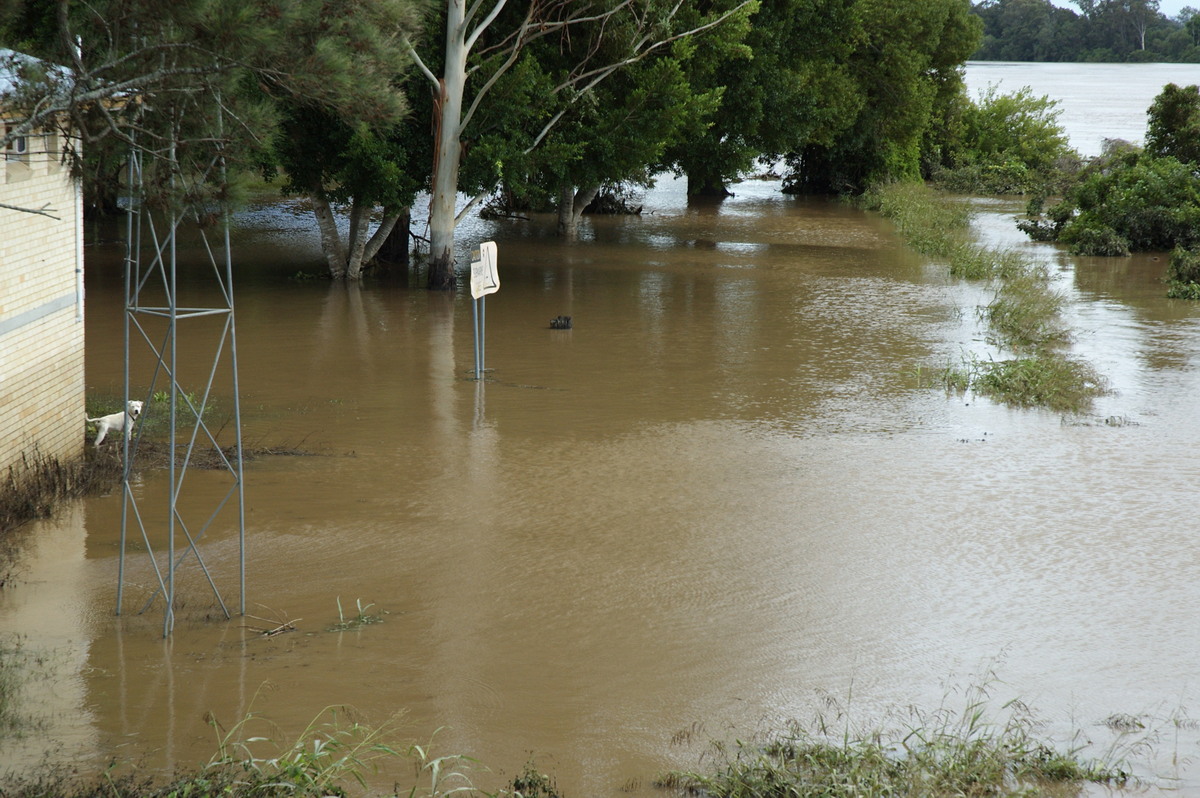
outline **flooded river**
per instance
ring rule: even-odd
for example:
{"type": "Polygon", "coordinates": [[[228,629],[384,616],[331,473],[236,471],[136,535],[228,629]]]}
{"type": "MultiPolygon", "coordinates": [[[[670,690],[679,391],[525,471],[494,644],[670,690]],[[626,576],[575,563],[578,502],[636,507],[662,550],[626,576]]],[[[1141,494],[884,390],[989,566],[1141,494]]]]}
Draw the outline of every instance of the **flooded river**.
{"type": "MultiPolygon", "coordinates": [[[[782,197],[775,182],[744,182],[724,204],[688,205],[681,185],[667,179],[647,195],[642,217],[590,219],[578,245],[555,240],[552,219],[470,223],[462,242],[497,241],[502,290],[487,300],[487,378],[474,380],[470,297],[431,294],[400,279],[345,286],[285,279],[319,267],[309,217],[272,206],[244,213],[235,232],[238,337],[245,442],[312,454],[261,458],[246,464],[247,586],[252,615],[295,622],[295,631],[263,639],[260,620],[212,620],[211,591],[192,571],[184,574],[175,635],[162,640],[160,607],[114,618],[120,496],[91,497],[28,529],[18,586],[0,592],[0,630],[21,632],[25,654],[41,658],[25,697],[38,731],[0,748],[0,767],[76,758],[101,768],[112,757],[162,769],[203,763],[216,749],[208,712],[228,726],[253,711],[276,726],[255,731],[288,740],[329,705],[348,705],[376,724],[399,712],[401,736],[480,760],[477,783],[499,787],[532,758],[570,798],[644,792],[664,769],[695,766],[707,740],[748,736],[837,698],[865,723],[894,707],[954,702],[965,686],[988,682],[997,704],[1017,696],[1034,708],[1052,740],[1090,739],[1099,755],[1114,737],[1104,720],[1128,714],[1163,732],[1137,768],[1160,784],[1200,791],[1197,730],[1185,713],[1196,699],[1200,578],[1195,502],[1200,431],[1200,307],[1164,298],[1163,258],[1077,259],[1023,240],[1010,224],[1017,203],[985,203],[978,234],[1054,263],[1077,335],[1076,350],[1106,374],[1113,390],[1085,417],[1004,408],[973,395],[949,396],[921,385],[921,374],[989,351],[975,311],[991,294],[904,249],[885,221],[831,201],[782,197]],[[358,601],[383,622],[336,633],[339,608],[352,615],[358,601]],[[573,316],[573,330],[548,329],[558,314],[573,316]]],[[[87,387],[96,394],[120,395],[122,364],[120,247],[90,247],[87,280],[87,387]]],[[[220,523],[201,542],[205,561],[224,590],[236,592],[237,530],[220,523]]],[[[154,579],[146,556],[128,559],[130,591],[143,601],[154,579]]],[[[135,486],[152,512],[168,481],[150,471],[135,486]]],[[[200,502],[225,491],[201,472],[192,485],[200,502]]]]}

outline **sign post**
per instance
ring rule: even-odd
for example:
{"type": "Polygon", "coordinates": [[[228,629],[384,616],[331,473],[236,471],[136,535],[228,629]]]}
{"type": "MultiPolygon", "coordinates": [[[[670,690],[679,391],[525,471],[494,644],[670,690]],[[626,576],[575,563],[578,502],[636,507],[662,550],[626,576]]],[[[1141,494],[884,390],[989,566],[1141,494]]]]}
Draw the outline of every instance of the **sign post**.
{"type": "Polygon", "coordinates": [[[481,243],[480,249],[472,253],[470,285],[472,298],[475,350],[475,378],[480,379],[484,370],[485,344],[484,340],[485,316],[485,296],[497,292],[499,288],[499,281],[497,269],[497,245],[490,241],[481,243]]]}

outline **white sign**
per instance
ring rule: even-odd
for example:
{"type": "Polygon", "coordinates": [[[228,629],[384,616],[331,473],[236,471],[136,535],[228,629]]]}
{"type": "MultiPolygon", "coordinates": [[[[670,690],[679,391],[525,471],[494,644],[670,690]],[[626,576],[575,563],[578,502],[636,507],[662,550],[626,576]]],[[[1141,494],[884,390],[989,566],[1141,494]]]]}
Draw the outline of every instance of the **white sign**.
{"type": "Polygon", "coordinates": [[[497,269],[497,245],[490,241],[480,244],[479,255],[480,259],[472,262],[470,283],[471,295],[475,299],[497,292],[499,288],[499,281],[497,269]]]}

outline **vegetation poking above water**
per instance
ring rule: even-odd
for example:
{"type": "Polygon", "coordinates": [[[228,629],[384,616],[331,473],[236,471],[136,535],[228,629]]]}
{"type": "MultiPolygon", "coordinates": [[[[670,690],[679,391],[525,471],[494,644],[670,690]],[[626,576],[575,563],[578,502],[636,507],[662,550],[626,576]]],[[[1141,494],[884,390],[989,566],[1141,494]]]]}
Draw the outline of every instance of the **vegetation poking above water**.
{"type": "Polygon", "coordinates": [[[941,387],[955,391],[971,389],[1015,407],[1039,406],[1061,412],[1083,412],[1106,390],[1103,378],[1091,365],[1063,352],[1072,337],[1061,316],[1065,298],[1052,287],[1052,276],[1044,265],[1033,263],[1015,251],[982,247],[969,239],[969,224],[972,212],[968,204],[937,194],[930,188],[918,183],[894,183],[874,188],[864,199],[865,204],[894,222],[902,238],[918,252],[945,261],[951,274],[966,279],[991,280],[997,284],[994,300],[980,312],[988,324],[989,341],[1016,357],[999,361],[965,358],[962,367],[948,366],[939,373],[941,387]]]}
{"type": "MultiPolygon", "coordinates": [[[[910,709],[881,726],[855,729],[847,710],[832,700],[807,726],[794,721],[761,742],[714,743],[705,771],[671,772],[656,781],[658,788],[722,798],[782,798],[860,796],[1012,796],[1042,795],[1044,788],[1056,785],[1055,795],[1075,794],[1085,782],[1123,786],[1130,778],[1111,752],[1098,760],[1084,759],[1080,749],[1061,751],[1034,735],[1037,722],[1024,704],[1013,700],[1002,707],[1000,721],[988,720],[989,701],[983,688],[968,689],[961,712],[943,706],[929,713],[910,709]]],[[[475,786],[473,777],[480,765],[462,754],[437,755],[432,744],[398,743],[396,720],[371,727],[345,706],[324,709],[294,740],[279,745],[260,732],[266,720],[252,713],[227,729],[210,715],[207,719],[216,734],[216,752],[203,767],[163,780],[113,764],[100,775],[82,779],[64,771],[43,771],[23,780],[11,778],[0,784],[0,794],[8,798],[180,798],[195,796],[323,798],[327,796],[380,795],[438,798],[459,795],[492,798],[562,798],[554,779],[530,761],[504,787],[491,791],[475,786]],[[384,793],[374,787],[382,781],[394,785],[384,793]]],[[[1125,724],[1105,723],[1119,739],[1142,736],[1146,726],[1132,716],[1125,724]]]]}
{"type": "Polygon", "coordinates": [[[891,726],[854,729],[843,713],[820,714],[807,726],[795,722],[763,741],[713,745],[712,766],[705,772],[674,772],[661,779],[661,785],[716,798],[765,798],[879,796],[1042,796],[1052,784],[1069,789],[1055,794],[1076,794],[1084,782],[1124,785],[1130,777],[1118,764],[1081,759],[1079,750],[1060,751],[1034,735],[1035,720],[1023,704],[1015,700],[1002,707],[1007,716],[1000,722],[989,721],[983,690],[974,689],[975,698],[960,713],[944,707],[931,714],[911,709],[891,726]]]}
{"type": "MultiPolygon", "coordinates": [[[[21,462],[10,467],[0,485],[0,536],[23,523],[36,518],[48,517],[56,503],[62,499],[102,491],[119,481],[122,471],[119,459],[101,456],[89,449],[84,457],[69,461],[36,453],[22,456],[21,462]]],[[[0,587],[4,586],[7,576],[4,565],[0,564],[0,587]]]]}
{"type": "Polygon", "coordinates": [[[330,631],[346,631],[359,629],[365,626],[383,622],[383,612],[372,613],[368,611],[376,605],[372,603],[363,604],[361,599],[356,599],[357,613],[349,617],[344,610],[339,596],[336,600],[338,612],[339,621],[330,627],[330,631]]]}
{"type": "Polygon", "coordinates": [[[1168,280],[1171,298],[1200,298],[1200,290],[1188,287],[1196,282],[1195,259],[1200,243],[1200,86],[1167,84],[1149,107],[1145,148],[1119,141],[1107,141],[1104,153],[1063,183],[1057,201],[1045,208],[1045,198],[1035,198],[1028,207],[1028,218],[1017,223],[1019,228],[1035,240],[1062,242],[1076,254],[1105,257],[1124,256],[1140,251],[1175,251],[1168,280]]]}
{"type": "MultiPolygon", "coordinates": [[[[9,738],[19,738],[31,733],[44,731],[45,721],[26,710],[24,698],[29,681],[46,676],[47,654],[28,649],[23,637],[12,634],[0,635],[0,741],[9,738]]],[[[4,791],[0,787],[0,796],[4,791]]]]}

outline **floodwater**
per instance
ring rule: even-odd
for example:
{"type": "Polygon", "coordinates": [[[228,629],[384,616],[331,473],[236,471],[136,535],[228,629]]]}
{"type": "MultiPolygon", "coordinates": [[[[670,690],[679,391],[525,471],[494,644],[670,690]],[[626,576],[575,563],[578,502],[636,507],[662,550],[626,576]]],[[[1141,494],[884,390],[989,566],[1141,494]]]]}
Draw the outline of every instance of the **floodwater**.
{"type": "Polygon", "coordinates": [[[1010,94],[1027,86],[1035,97],[1046,96],[1058,102],[1059,120],[1067,132],[1070,145],[1086,156],[1100,155],[1105,139],[1121,139],[1140,145],[1144,143],[1147,122],[1146,111],[1165,85],[1172,82],[1180,86],[1195,85],[1200,79],[1200,73],[1195,64],[1054,63],[1004,62],[969,62],[966,71],[966,80],[971,96],[977,98],[991,87],[999,94],[1010,94]]]}
{"type": "MultiPolygon", "coordinates": [[[[29,529],[17,586],[0,591],[0,631],[18,632],[37,670],[22,699],[37,731],[0,748],[4,768],[72,758],[101,767],[113,757],[161,769],[198,765],[216,750],[209,712],[228,728],[252,711],[264,720],[252,732],[287,741],[330,705],[345,705],[377,725],[397,713],[400,736],[477,759],[476,782],[498,787],[533,759],[569,797],[644,793],[663,770],[696,766],[707,740],[743,738],[837,701],[864,725],[898,707],[955,704],[970,685],[987,685],[996,705],[1019,696],[1062,746],[1087,740],[1096,755],[1116,743],[1106,718],[1137,716],[1155,737],[1132,763],[1153,784],[1200,792],[1200,738],[1186,711],[1196,700],[1200,575],[1195,504],[1200,427],[1200,307],[1163,298],[1164,258],[1078,259],[1022,240],[1009,221],[1020,203],[984,202],[980,238],[1019,247],[1054,264],[1077,337],[1075,349],[1107,375],[1113,390],[1083,417],[1005,408],[973,395],[949,396],[919,384],[929,370],[992,354],[975,314],[991,293],[902,248],[886,222],[836,202],[782,197],[775,182],[744,182],[724,204],[688,205],[679,184],[667,179],[647,195],[642,217],[589,219],[578,245],[555,240],[552,220],[473,222],[461,232],[463,247],[496,240],[502,289],[486,301],[486,379],[475,380],[470,297],[431,294],[398,278],[349,287],[283,279],[318,267],[309,218],[277,206],[244,213],[235,232],[237,327],[244,437],[248,446],[301,449],[312,456],[268,456],[246,463],[247,602],[254,619],[213,620],[213,593],[191,561],[182,565],[175,635],[161,639],[161,602],[138,614],[155,581],[148,556],[134,549],[127,558],[126,614],[114,618],[121,497],[92,497],[29,529]],[[328,631],[359,602],[383,621],[349,631],[328,631]],[[266,639],[254,630],[291,620],[297,629],[266,639]],[[548,329],[557,314],[573,316],[573,330],[548,329]]],[[[99,242],[89,250],[87,385],[94,394],[119,395],[122,369],[120,247],[99,242]]],[[[237,605],[237,528],[224,513],[199,546],[225,601],[237,605]]],[[[165,528],[166,474],[146,472],[134,487],[151,527],[165,528]]],[[[216,504],[228,489],[216,474],[190,474],[187,513],[216,504]]],[[[190,370],[204,371],[202,347],[180,344],[190,370]]],[[[188,287],[201,301],[212,289],[188,270],[188,287]]],[[[216,413],[232,405],[226,382],[218,380],[216,413]]]]}

